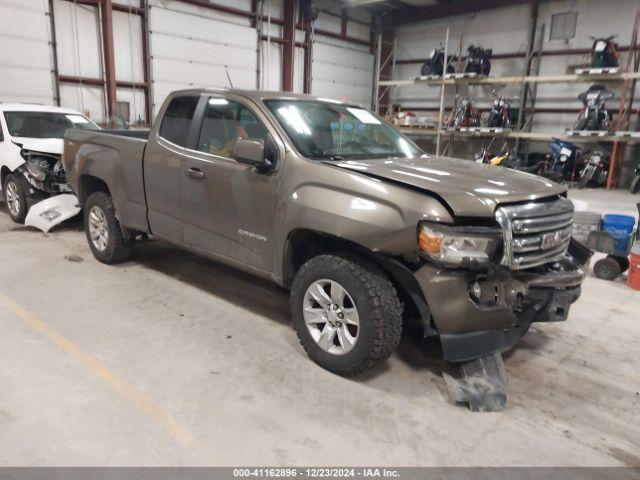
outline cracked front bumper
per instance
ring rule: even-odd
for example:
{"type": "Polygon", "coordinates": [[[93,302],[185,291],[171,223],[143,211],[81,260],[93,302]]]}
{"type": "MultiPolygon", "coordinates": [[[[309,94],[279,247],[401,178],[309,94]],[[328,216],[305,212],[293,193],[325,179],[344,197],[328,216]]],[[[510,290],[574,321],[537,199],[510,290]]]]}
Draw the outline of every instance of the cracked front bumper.
{"type": "Polygon", "coordinates": [[[570,306],[580,295],[580,287],[584,277],[582,266],[590,256],[587,249],[573,241],[567,256],[559,262],[529,270],[517,271],[498,269],[492,272],[484,272],[448,269],[429,264],[424,265],[414,273],[428,304],[432,319],[441,340],[444,358],[449,361],[466,361],[508,349],[527,331],[532,322],[566,321],[570,306]]]}

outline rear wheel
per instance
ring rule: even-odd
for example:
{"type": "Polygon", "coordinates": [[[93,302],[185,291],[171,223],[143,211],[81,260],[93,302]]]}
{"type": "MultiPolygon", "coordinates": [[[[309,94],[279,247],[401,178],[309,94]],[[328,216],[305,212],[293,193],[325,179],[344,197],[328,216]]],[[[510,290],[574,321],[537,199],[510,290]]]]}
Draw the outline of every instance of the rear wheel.
{"type": "Polygon", "coordinates": [[[129,259],[133,254],[134,239],[124,237],[111,197],[106,192],[95,192],[87,198],[84,208],[85,212],[84,216],[85,230],[88,242],[94,256],[101,262],[108,264],[120,263],[129,259]]]}
{"type": "Polygon", "coordinates": [[[399,343],[402,329],[402,308],[395,289],[386,275],[378,267],[363,259],[355,259],[334,255],[320,255],[306,262],[297,274],[291,289],[291,307],[294,326],[301,344],[309,356],[323,368],[344,376],[352,376],[364,372],[391,355],[399,343]]]}
{"type": "Polygon", "coordinates": [[[620,275],[622,271],[620,265],[614,258],[609,256],[603,259],[598,260],[594,265],[593,270],[595,275],[599,278],[605,280],[614,280],[620,275]]]}
{"type": "Polygon", "coordinates": [[[29,209],[26,196],[26,188],[22,179],[18,176],[14,174],[9,174],[6,178],[3,187],[3,193],[6,207],[10,216],[14,222],[22,224],[24,221],[29,209]]]}

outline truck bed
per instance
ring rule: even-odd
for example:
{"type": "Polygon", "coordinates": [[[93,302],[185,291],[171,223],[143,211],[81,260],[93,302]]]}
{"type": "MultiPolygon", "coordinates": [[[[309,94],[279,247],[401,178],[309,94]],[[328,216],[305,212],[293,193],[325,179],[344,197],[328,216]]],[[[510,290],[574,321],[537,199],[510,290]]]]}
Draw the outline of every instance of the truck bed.
{"type": "Polygon", "coordinates": [[[75,129],[69,129],[65,134],[65,140],[63,160],[69,184],[78,197],[81,204],[86,200],[83,189],[87,182],[101,181],[115,190],[111,194],[122,223],[141,232],[148,232],[144,186],[143,161],[149,130],[111,130],[91,131],[75,129]]]}

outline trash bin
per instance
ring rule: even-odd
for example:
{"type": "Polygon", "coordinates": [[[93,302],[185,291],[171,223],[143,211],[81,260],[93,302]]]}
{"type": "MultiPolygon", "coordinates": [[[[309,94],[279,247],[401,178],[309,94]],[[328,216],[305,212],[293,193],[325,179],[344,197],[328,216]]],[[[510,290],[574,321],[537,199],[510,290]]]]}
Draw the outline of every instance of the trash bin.
{"type": "Polygon", "coordinates": [[[635,218],[631,216],[612,214],[608,214],[603,217],[602,225],[603,230],[611,234],[616,239],[616,251],[621,252],[625,252],[625,255],[628,254],[630,247],[629,243],[632,239],[631,236],[634,230],[635,224],[635,218]]]}

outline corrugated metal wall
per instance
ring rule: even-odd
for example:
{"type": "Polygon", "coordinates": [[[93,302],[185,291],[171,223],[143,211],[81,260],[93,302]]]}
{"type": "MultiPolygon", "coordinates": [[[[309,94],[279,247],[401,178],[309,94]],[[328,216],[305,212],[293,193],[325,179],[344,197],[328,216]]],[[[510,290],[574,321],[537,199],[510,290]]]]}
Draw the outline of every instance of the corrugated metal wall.
{"type": "Polygon", "coordinates": [[[151,3],[150,16],[150,49],[153,84],[153,109],[155,113],[168,94],[175,89],[198,87],[229,87],[231,80],[233,87],[251,89],[256,87],[257,42],[255,29],[251,27],[250,20],[175,1],[170,2],[155,0],[151,3]]]}
{"type": "Polygon", "coordinates": [[[49,42],[51,37],[48,4],[47,0],[1,0],[0,5],[0,43],[3,52],[0,58],[0,101],[7,102],[29,102],[51,104],[54,100],[54,85],[51,66],[52,53],[49,42]]]}
{"type": "MultiPolygon", "coordinates": [[[[257,31],[252,25],[251,19],[173,0],[149,0],[149,43],[152,114],[156,112],[169,92],[176,89],[195,87],[229,87],[228,74],[234,87],[253,89],[257,86],[257,31]]],[[[0,0],[0,37],[7,51],[22,52],[15,56],[5,55],[0,61],[0,101],[23,101],[53,104],[55,100],[53,51],[47,0],[0,0]]],[[[60,104],[83,112],[99,123],[107,123],[104,59],[102,55],[102,21],[99,7],[65,0],[53,0],[57,46],[60,104]]],[[[373,73],[373,56],[367,47],[316,34],[313,52],[311,90],[312,94],[353,100],[366,105],[370,104],[373,73]]],[[[113,20],[116,79],[118,83],[116,100],[128,104],[129,122],[146,121],[144,90],[140,87],[130,88],[144,83],[143,22],[141,15],[114,10],[113,20]]],[[[282,86],[282,44],[264,40],[262,44],[260,84],[265,90],[280,90],[282,86]]],[[[337,34],[341,33],[340,4],[332,0],[319,2],[323,9],[317,22],[318,28],[337,34]]],[[[275,38],[282,38],[282,26],[275,23],[283,19],[283,0],[266,0],[263,13],[275,22],[264,22],[262,34],[275,38]]],[[[370,37],[369,16],[366,12],[356,12],[360,21],[348,22],[349,36],[368,42],[370,37]]],[[[294,92],[304,91],[305,49],[299,46],[295,49],[294,92]]],[[[251,0],[216,0],[217,4],[249,12],[252,6],[251,0]]],[[[114,4],[139,8],[140,0],[114,0],[114,4]]],[[[305,34],[298,29],[295,36],[299,45],[304,42],[305,34]]]]}

